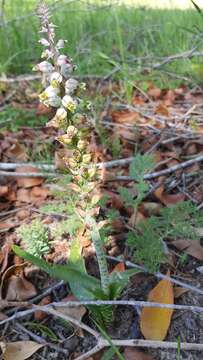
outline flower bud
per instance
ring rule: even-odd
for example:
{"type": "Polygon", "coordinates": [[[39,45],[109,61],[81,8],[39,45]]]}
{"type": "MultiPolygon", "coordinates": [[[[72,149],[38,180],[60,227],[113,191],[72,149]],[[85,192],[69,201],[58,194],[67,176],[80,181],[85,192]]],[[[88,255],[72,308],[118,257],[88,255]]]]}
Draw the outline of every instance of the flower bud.
{"type": "Polygon", "coordinates": [[[76,109],[77,105],[77,101],[72,98],[71,96],[67,95],[65,95],[62,100],[62,105],[72,113],[74,113],[76,109]]]}
{"type": "Polygon", "coordinates": [[[71,139],[67,134],[64,134],[60,136],[56,139],[61,143],[66,145],[70,145],[72,141],[72,137],[71,139]]]}
{"type": "Polygon", "coordinates": [[[82,160],[83,164],[89,164],[91,160],[91,154],[85,154],[84,156],[83,154],[82,160]]]}
{"type": "Polygon", "coordinates": [[[40,63],[35,66],[33,70],[38,71],[38,70],[45,73],[48,73],[52,72],[54,68],[53,68],[52,64],[47,61],[44,61],[40,63]]]}
{"type": "Polygon", "coordinates": [[[69,160],[68,158],[68,165],[72,168],[74,169],[77,168],[78,165],[77,160],[76,162],[74,158],[70,158],[69,160]]]}
{"type": "Polygon", "coordinates": [[[67,129],[67,135],[71,138],[72,138],[78,133],[78,129],[72,125],[70,125],[67,129]]]}
{"type": "Polygon", "coordinates": [[[56,45],[56,47],[58,50],[64,48],[65,44],[67,41],[67,40],[60,39],[60,41],[59,39],[56,45]]]}
{"type": "Polygon", "coordinates": [[[51,45],[50,44],[48,40],[44,38],[41,38],[38,42],[42,44],[42,45],[47,47],[51,45]]]}
{"type": "Polygon", "coordinates": [[[96,169],[97,171],[96,166],[92,166],[92,167],[88,169],[88,174],[90,178],[94,177],[96,173],[96,169]]]}
{"type": "Polygon", "coordinates": [[[86,148],[87,144],[86,141],[82,140],[79,140],[77,144],[77,148],[81,151],[82,151],[86,148]]]}
{"type": "Polygon", "coordinates": [[[60,66],[68,63],[68,57],[65,55],[60,55],[57,59],[57,65],[60,66]]]}

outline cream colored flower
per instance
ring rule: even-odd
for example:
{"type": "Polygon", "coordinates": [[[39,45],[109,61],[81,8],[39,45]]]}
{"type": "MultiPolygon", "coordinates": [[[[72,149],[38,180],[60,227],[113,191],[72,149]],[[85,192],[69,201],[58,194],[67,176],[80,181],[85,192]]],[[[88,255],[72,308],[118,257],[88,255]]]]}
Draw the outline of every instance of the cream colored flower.
{"type": "Polygon", "coordinates": [[[62,105],[63,105],[65,109],[67,109],[72,113],[74,113],[76,109],[77,105],[77,101],[72,98],[71,96],[67,95],[65,95],[62,100],[62,105]]]}

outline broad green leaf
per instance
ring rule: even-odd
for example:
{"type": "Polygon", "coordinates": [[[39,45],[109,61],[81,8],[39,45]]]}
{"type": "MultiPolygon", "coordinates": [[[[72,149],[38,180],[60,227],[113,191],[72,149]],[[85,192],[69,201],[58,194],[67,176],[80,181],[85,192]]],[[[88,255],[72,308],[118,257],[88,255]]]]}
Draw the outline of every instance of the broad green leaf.
{"type": "Polygon", "coordinates": [[[13,247],[14,252],[19,256],[31,262],[49,274],[49,275],[62,280],[67,281],[70,285],[76,282],[81,285],[78,292],[73,294],[80,300],[95,300],[95,291],[99,292],[101,289],[100,285],[100,281],[95,278],[95,277],[85,274],[77,270],[77,264],[73,265],[65,264],[67,265],[51,265],[45,261],[34,256],[21,249],[15,245],[13,247]]]}

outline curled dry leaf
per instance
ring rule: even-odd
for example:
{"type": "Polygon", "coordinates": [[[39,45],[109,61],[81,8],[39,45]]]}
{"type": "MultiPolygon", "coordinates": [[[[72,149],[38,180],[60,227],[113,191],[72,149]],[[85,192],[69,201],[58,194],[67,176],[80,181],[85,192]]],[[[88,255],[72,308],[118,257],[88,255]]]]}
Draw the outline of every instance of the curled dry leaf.
{"type": "Polygon", "coordinates": [[[199,241],[193,241],[195,240],[190,241],[185,239],[180,239],[182,240],[176,240],[171,243],[173,245],[179,250],[183,250],[183,251],[201,261],[203,261],[203,247],[201,246],[199,241]]]}
{"type": "Polygon", "coordinates": [[[18,341],[16,342],[8,342],[10,343],[1,342],[0,345],[3,355],[3,359],[6,360],[23,360],[28,359],[28,358],[42,347],[45,346],[32,341],[18,341]]]}
{"type": "Polygon", "coordinates": [[[184,201],[185,197],[186,196],[182,193],[174,194],[166,194],[164,191],[164,186],[163,183],[160,187],[155,190],[154,194],[161,202],[163,204],[167,206],[173,205],[179,202],[184,201]]]}
{"type": "MultiPolygon", "coordinates": [[[[164,340],[166,336],[168,329],[170,325],[171,319],[173,313],[173,309],[155,308],[149,308],[143,307],[141,314],[141,321],[140,325],[142,333],[146,339],[151,340],[164,340]]],[[[174,298],[173,287],[171,281],[163,279],[159,282],[150,292],[147,300],[151,302],[155,302],[163,304],[174,304],[174,298]]]]}
{"type": "Polygon", "coordinates": [[[38,293],[37,292],[34,286],[29,281],[25,279],[23,272],[23,270],[26,265],[26,263],[25,263],[18,265],[14,265],[7,269],[5,273],[3,275],[1,280],[0,295],[1,298],[10,301],[23,301],[28,299],[36,295],[38,293]]]}
{"type": "MultiPolygon", "coordinates": [[[[43,178],[41,177],[17,177],[16,179],[18,187],[27,188],[33,187],[34,186],[41,185],[43,182],[43,178]]],[[[35,173],[40,172],[40,170],[31,166],[21,166],[16,169],[16,173],[35,173]]]]}

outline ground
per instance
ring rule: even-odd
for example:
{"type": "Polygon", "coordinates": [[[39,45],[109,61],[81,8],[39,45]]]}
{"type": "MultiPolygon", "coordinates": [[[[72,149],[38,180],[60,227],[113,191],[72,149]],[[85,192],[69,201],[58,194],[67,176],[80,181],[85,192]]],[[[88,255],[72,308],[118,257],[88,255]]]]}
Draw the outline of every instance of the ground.
{"type": "MultiPolygon", "coordinates": [[[[189,88],[184,85],[172,90],[168,89],[161,90],[149,82],[147,91],[133,90],[130,101],[120,97],[123,92],[122,82],[101,82],[91,80],[88,84],[88,94],[96,105],[99,97],[99,105],[96,116],[98,120],[92,142],[96,162],[115,160],[132,156],[135,150],[144,153],[151,152],[155,159],[154,171],[160,171],[182,163],[189,159],[194,159],[192,165],[162,176],[156,176],[150,180],[150,190],[139,209],[139,216],[146,218],[162,207],[168,207],[183,200],[191,200],[201,210],[203,196],[201,180],[202,176],[202,164],[195,160],[202,152],[202,104],[203,94],[201,88],[189,88]]],[[[34,302],[43,304],[70,298],[70,289],[62,283],[54,290],[56,282],[34,266],[29,265],[22,269],[22,262],[11,251],[11,243],[22,244],[17,233],[18,227],[24,223],[30,224],[31,219],[40,218],[49,228],[54,227],[66,216],[63,210],[47,215],[42,206],[55,203],[56,199],[52,192],[56,188],[55,181],[56,175],[49,178],[23,178],[10,176],[1,175],[1,220],[0,224],[1,248],[0,258],[2,274],[1,296],[7,300],[24,300],[31,297],[34,302]],[[26,281],[25,299],[21,299],[22,285],[14,285],[13,281],[16,276],[26,281]]],[[[6,86],[1,98],[3,108],[1,112],[0,155],[2,163],[37,162],[53,163],[55,155],[55,163],[58,167],[61,146],[55,141],[57,130],[43,126],[51,115],[50,111],[38,104],[36,90],[38,84],[22,82],[17,85],[6,86]],[[9,94],[13,94],[9,100],[5,100],[9,94]]],[[[88,352],[95,344],[95,339],[82,330],[71,326],[66,322],[36,313],[23,318],[6,323],[0,327],[3,341],[33,340],[39,343],[46,341],[50,343],[29,358],[34,359],[62,359],[73,358],[81,352],[88,352]]],[[[106,246],[107,255],[114,256],[124,255],[124,260],[132,260],[131,253],[125,242],[128,227],[136,227],[131,207],[126,207],[119,196],[118,188],[121,184],[117,176],[128,176],[128,165],[118,166],[106,170],[103,176],[102,191],[110,196],[102,211],[103,218],[110,207],[118,211],[118,217],[114,222],[113,231],[106,246]]],[[[161,264],[161,272],[165,274],[168,268],[175,278],[198,289],[202,289],[202,274],[198,269],[202,266],[203,252],[200,242],[195,248],[194,243],[180,247],[180,241],[188,239],[176,239],[176,243],[172,243],[174,239],[165,239],[166,260],[161,264]]],[[[203,315],[194,311],[175,311],[165,340],[176,342],[180,336],[180,342],[203,343],[203,315]]],[[[108,330],[113,339],[138,339],[143,338],[140,328],[140,307],[118,306],[115,311],[115,320],[108,330]]],[[[124,300],[146,300],[150,291],[158,282],[157,276],[140,272],[131,278],[131,282],[127,284],[121,297],[124,300]]],[[[65,232],[52,247],[46,259],[59,263],[65,262],[69,248],[69,235],[65,232]]],[[[99,275],[93,247],[88,239],[83,239],[83,253],[89,274],[99,275]]],[[[202,295],[188,290],[176,296],[175,303],[197,306],[202,306],[202,295]]],[[[148,354],[150,360],[178,359],[177,351],[169,350],[141,350],[143,355],[148,354]]],[[[202,351],[182,351],[179,359],[198,360],[202,359],[202,351]]],[[[19,306],[1,312],[1,320],[7,318],[17,311],[19,306]]],[[[83,321],[91,327],[95,326],[87,312],[81,309],[83,321]]],[[[15,171],[27,173],[28,169],[21,167],[15,171]]],[[[131,188],[132,182],[128,180],[125,184],[125,188],[131,188]]],[[[114,269],[115,263],[110,260],[109,265],[110,270],[114,269]]],[[[126,351],[125,358],[131,359],[126,351]]],[[[94,359],[100,359],[102,354],[98,355],[94,359]]],[[[51,167],[49,171],[57,173],[51,167]]],[[[33,166],[28,170],[33,173],[33,166]]]]}

